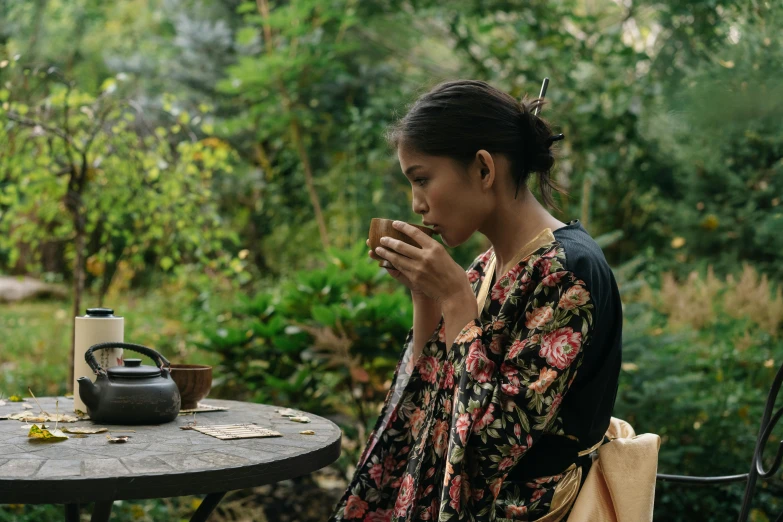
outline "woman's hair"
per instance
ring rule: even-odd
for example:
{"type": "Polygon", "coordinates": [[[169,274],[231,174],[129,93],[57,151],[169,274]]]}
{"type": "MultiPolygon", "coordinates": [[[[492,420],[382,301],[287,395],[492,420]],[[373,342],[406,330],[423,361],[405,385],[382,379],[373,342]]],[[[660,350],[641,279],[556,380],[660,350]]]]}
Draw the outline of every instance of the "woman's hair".
{"type": "Polygon", "coordinates": [[[457,160],[467,166],[474,160],[477,151],[484,149],[491,153],[502,153],[510,160],[512,178],[518,190],[520,185],[528,182],[531,173],[537,173],[538,180],[544,204],[555,207],[551,191],[563,192],[550,177],[550,171],[555,161],[551,149],[552,142],[563,138],[553,136],[548,123],[534,114],[535,109],[545,103],[541,98],[522,102],[482,81],[460,80],[441,83],[416,101],[405,116],[392,127],[388,134],[388,140],[395,147],[402,144],[424,154],[447,157],[457,160]]]}

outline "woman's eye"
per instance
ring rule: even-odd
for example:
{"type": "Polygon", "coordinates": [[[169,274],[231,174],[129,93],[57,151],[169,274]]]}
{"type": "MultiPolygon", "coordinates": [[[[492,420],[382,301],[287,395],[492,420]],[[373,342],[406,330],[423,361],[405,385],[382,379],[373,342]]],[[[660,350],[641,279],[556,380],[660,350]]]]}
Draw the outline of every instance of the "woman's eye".
{"type": "Polygon", "coordinates": [[[424,186],[427,180],[426,178],[417,178],[413,180],[415,183],[419,183],[419,186],[424,186]]]}

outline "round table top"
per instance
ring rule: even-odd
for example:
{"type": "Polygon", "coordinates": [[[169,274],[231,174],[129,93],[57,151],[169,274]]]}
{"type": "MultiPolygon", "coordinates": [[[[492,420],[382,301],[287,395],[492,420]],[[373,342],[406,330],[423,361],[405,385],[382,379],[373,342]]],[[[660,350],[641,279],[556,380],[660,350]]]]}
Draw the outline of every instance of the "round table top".
{"type": "MultiPolygon", "coordinates": [[[[0,503],[82,503],[98,501],[167,497],[218,492],[254,487],[304,475],[331,464],[340,456],[341,431],[335,424],[323,418],[304,412],[311,422],[299,423],[291,421],[276,412],[283,407],[224,400],[207,400],[202,402],[211,406],[228,407],[229,411],[214,411],[196,414],[195,419],[198,426],[254,423],[281,433],[283,437],[222,440],[196,431],[179,429],[194,420],[192,415],[182,415],[169,424],[148,426],[128,426],[104,425],[114,437],[129,435],[127,443],[109,443],[104,433],[75,437],[59,442],[31,442],[25,422],[14,420],[0,420],[0,503]],[[299,434],[311,429],[316,435],[299,434]]],[[[21,403],[6,402],[0,409],[0,417],[25,410],[21,403]]],[[[55,413],[55,397],[37,398],[45,412],[55,413]]],[[[59,423],[58,427],[101,427],[87,419],[72,423],[59,423]]],[[[60,397],[59,413],[71,413],[73,400],[60,397]]],[[[39,412],[36,402],[27,399],[34,408],[26,411],[39,412]]],[[[54,422],[46,422],[47,427],[53,428],[54,422]]]]}

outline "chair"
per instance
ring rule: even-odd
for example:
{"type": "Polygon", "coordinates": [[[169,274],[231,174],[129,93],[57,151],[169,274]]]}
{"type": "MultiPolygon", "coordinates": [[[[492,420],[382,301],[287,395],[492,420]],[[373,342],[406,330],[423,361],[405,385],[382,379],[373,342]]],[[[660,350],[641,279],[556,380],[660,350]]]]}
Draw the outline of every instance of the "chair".
{"type": "MultiPolygon", "coordinates": [[[[763,414],[759,435],[757,439],[749,473],[738,475],[701,477],[677,475],[657,474],[657,480],[671,482],[696,485],[719,484],[738,482],[745,482],[746,486],[738,522],[747,522],[750,512],[753,495],[758,478],[769,478],[776,474],[780,468],[783,457],[783,439],[780,443],[772,465],[768,470],[764,470],[763,455],[766,443],[772,433],[774,427],[783,415],[783,406],[773,413],[774,407],[783,382],[783,365],[777,373],[772,385],[763,414]]],[[[783,522],[783,511],[775,520],[779,522],[783,522]]]]}

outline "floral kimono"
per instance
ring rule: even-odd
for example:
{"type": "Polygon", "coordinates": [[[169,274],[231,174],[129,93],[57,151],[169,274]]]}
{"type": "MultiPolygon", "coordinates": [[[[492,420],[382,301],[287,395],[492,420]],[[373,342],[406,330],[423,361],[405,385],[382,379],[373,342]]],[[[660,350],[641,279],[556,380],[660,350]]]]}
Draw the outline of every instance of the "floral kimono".
{"type": "Polygon", "coordinates": [[[413,346],[411,329],[384,407],[351,482],[330,520],[371,522],[428,520],[453,521],[535,520],[547,514],[563,470],[576,460],[576,450],[589,447],[600,441],[609,423],[619,376],[621,315],[616,285],[600,250],[577,221],[553,233],[546,229],[519,254],[520,261],[494,283],[494,253],[491,249],[477,258],[466,272],[476,295],[487,277],[493,282],[484,302],[479,302],[479,317],[464,327],[455,340],[446,340],[443,318],[431,336],[411,372],[406,371],[413,346]],[[581,275],[602,288],[598,312],[593,290],[581,275]],[[595,346],[596,317],[602,318],[600,341],[606,346],[595,346]],[[576,379],[587,359],[591,375],[576,379]],[[560,450],[570,443],[575,451],[560,450]]]}

